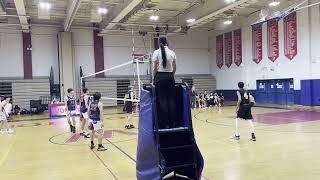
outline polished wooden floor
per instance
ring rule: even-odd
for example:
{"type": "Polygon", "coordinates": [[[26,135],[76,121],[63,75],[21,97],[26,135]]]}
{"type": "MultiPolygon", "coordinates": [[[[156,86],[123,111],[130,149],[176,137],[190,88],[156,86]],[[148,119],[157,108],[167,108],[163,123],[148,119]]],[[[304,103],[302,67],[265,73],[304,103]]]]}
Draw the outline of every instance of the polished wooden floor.
{"type": "MultiPolygon", "coordinates": [[[[194,128],[198,144],[205,160],[205,166],[202,179],[229,180],[313,180],[320,179],[320,157],[319,153],[320,143],[320,119],[316,119],[279,124],[268,123],[256,123],[257,141],[252,143],[249,139],[249,128],[245,121],[241,121],[241,139],[238,143],[229,139],[233,131],[234,107],[224,107],[220,109],[193,110],[193,117],[194,128]]],[[[15,135],[0,135],[0,180],[107,180],[117,179],[122,180],[135,180],[135,159],[137,140],[137,129],[129,130],[124,129],[126,114],[108,114],[106,118],[105,125],[106,129],[105,136],[105,143],[109,150],[104,152],[91,151],[88,146],[89,141],[68,133],[68,127],[64,119],[46,120],[22,121],[11,123],[14,127],[15,135]]],[[[254,114],[262,114],[269,113],[263,117],[272,120],[278,118],[280,112],[288,112],[284,110],[265,108],[254,108],[254,114]]],[[[290,116],[283,119],[291,120],[290,116]]],[[[134,123],[137,124],[137,116],[134,123]]],[[[291,117],[295,120],[299,117],[291,117]]]]}

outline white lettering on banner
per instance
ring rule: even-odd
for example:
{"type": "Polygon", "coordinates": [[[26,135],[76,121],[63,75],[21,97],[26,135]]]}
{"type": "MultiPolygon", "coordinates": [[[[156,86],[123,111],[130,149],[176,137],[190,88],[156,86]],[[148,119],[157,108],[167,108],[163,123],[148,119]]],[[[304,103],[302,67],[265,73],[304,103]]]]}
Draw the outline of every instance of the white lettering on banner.
{"type": "Polygon", "coordinates": [[[278,83],[276,84],[277,88],[278,89],[282,89],[283,87],[283,85],[278,83]]]}
{"type": "Polygon", "coordinates": [[[262,83],[259,84],[259,89],[265,89],[265,85],[262,83]]]}

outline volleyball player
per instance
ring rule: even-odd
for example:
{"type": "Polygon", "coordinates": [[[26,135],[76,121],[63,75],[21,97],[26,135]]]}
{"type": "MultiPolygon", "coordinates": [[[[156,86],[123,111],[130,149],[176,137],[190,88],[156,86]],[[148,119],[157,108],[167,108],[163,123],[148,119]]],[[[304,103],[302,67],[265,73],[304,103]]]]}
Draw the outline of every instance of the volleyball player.
{"type": "Polygon", "coordinates": [[[175,92],[175,82],[174,75],[176,71],[176,62],[177,60],[175,52],[170,49],[169,50],[167,36],[161,35],[158,40],[159,45],[159,49],[154,51],[152,58],[153,66],[153,71],[152,73],[154,82],[156,89],[157,98],[158,114],[160,128],[170,128],[175,126],[176,115],[175,92]]]}
{"type": "Polygon", "coordinates": [[[81,126],[81,130],[80,135],[84,137],[85,138],[90,138],[90,136],[85,130],[86,125],[89,119],[88,111],[90,102],[90,98],[88,94],[88,90],[87,88],[83,88],[82,91],[83,93],[81,99],[81,103],[80,110],[81,114],[80,116],[81,126]]]}
{"type": "Polygon", "coordinates": [[[10,102],[10,98],[6,98],[6,100],[4,96],[1,96],[0,99],[0,124],[1,122],[0,129],[0,134],[1,134],[5,133],[2,131],[3,125],[7,131],[8,134],[11,134],[15,132],[11,129],[10,128],[8,124],[7,118],[9,117],[9,113],[5,110],[5,106],[10,102]]]}
{"type": "Polygon", "coordinates": [[[214,96],[212,92],[211,92],[209,96],[208,103],[207,102],[208,106],[209,107],[213,107],[214,105],[214,96]]]}
{"type": "Polygon", "coordinates": [[[196,103],[197,105],[196,101],[196,97],[197,93],[194,85],[193,87],[192,85],[190,97],[191,105],[192,108],[196,108],[196,103]]]}
{"type": "Polygon", "coordinates": [[[133,124],[133,98],[134,100],[133,86],[129,86],[129,89],[125,96],[126,101],[124,102],[125,104],[125,110],[128,115],[128,121],[126,125],[125,126],[126,129],[130,129],[135,128],[133,124]]]}
{"type": "Polygon", "coordinates": [[[215,106],[221,107],[219,106],[221,106],[220,101],[220,100],[219,96],[217,92],[215,92],[214,95],[214,102],[215,106]]]}
{"type": "Polygon", "coordinates": [[[66,114],[68,123],[70,126],[70,132],[75,133],[76,133],[76,123],[75,119],[76,113],[76,101],[74,93],[74,90],[71,88],[70,88],[66,91],[69,93],[65,96],[64,100],[66,108],[66,114]]]}
{"type": "Polygon", "coordinates": [[[104,123],[103,114],[103,104],[101,101],[100,103],[101,93],[97,92],[93,94],[93,100],[90,104],[89,109],[89,128],[92,132],[91,133],[91,142],[90,149],[94,149],[95,147],[94,140],[95,132],[99,133],[98,134],[98,146],[97,151],[103,151],[108,150],[102,144],[103,135],[104,131],[103,128],[104,126],[103,121],[104,123]]]}
{"type": "Polygon", "coordinates": [[[239,82],[238,85],[239,89],[237,92],[238,100],[236,112],[237,112],[237,117],[235,121],[235,133],[231,138],[236,140],[240,140],[239,125],[239,120],[242,119],[246,120],[249,122],[251,129],[251,139],[252,141],[256,141],[256,139],[253,121],[252,122],[253,118],[251,111],[252,106],[255,104],[254,98],[253,97],[248,91],[244,90],[244,84],[243,82],[239,82]]]}

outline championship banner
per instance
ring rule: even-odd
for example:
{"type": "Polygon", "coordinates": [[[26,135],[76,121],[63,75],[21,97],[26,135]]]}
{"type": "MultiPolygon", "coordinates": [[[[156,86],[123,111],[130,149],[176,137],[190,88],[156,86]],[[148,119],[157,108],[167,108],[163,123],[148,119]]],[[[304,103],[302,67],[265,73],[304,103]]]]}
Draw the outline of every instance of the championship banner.
{"type": "Polygon", "coordinates": [[[232,45],[232,32],[229,32],[224,34],[224,45],[225,45],[224,50],[225,60],[225,64],[229,69],[233,62],[232,45]]]}
{"type": "Polygon", "coordinates": [[[297,55],[297,27],[296,12],[294,12],[285,17],[283,21],[284,23],[284,52],[286,57],[291,60],[297,55]]]}
{"type": "Polygon", "coordinates": [[[273,62],[275,62],[279,56],[279,34],[278,23],[278,19],[272,19],[267,22],[267,40],[268,54],[268,58],[273,62]]]}
{"type": "Polygon", "coordinates": [[[262,54],[262,24],[260,24],[252,26],[252,41],[253,57],[253,61],[257,63],[258,64],[260,63],[263,57],[262,54]]]}
{"type": "Polygon", "coordinates": [[[234,52],[234,61],[237,66],[241,66],[240,65],[242,62],[242,40],[241,29],[239,29],[234,31],[233,32],[233,36],[234,52]]]}
{"type": "Polygon", "coordinates": [[[220,35],[216,37],[216,60],[217,66],[221,69],[224,63],[223,60],[224,60],[223,53],[224,53],[223,48],[223,35],[220,35]]]}

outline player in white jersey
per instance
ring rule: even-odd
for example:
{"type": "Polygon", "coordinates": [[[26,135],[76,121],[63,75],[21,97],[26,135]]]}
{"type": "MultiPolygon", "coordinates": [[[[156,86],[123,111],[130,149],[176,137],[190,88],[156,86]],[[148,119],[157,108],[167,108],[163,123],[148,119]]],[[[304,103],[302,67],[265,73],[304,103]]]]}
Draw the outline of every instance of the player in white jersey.
{"type": "Polygon", "coordinates": [[[0,129],[0,134],[3,134],[4,132],[3,130],[2,132],[3,126],[4,126],[7,131],[8,134],[12,134],[14,131],[11,129],[10,128],[8,124],[7,118],[9,117],[9,113],[10,112],[6,111],[6,105],[10,102],[10,98],[6,98],[5,100],[4,96],[1,96],[0,99],[0,124],[1,122],[0,129]]]}

